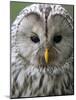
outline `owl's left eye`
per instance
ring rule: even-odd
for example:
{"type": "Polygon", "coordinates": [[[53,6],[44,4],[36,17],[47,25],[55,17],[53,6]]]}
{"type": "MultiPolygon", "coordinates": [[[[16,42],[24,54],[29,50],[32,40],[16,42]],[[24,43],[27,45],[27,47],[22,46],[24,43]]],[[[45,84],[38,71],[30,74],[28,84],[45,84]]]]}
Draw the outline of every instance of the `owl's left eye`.
{"type": "Polygon", "coordinates": [[[54,36],[53,40],[55,43],[59,43],[62,39],[62,36],[61,35],[58,35],[54,36]]]}
{"type": "Polygon", "coordinates": [[[31,36],[30,38],[34,43],[38,43],[40,40],[38,36],[36,35],[31,36]]]}

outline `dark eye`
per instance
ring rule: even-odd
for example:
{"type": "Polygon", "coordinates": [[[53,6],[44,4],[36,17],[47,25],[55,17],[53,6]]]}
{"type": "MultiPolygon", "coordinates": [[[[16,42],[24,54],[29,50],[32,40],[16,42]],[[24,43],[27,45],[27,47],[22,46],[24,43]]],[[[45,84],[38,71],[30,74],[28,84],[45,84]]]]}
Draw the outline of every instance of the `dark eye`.
{"type": "Polygon", "coordinates": [[[59,43],[62,39],[62,36],[61,35],[58,35],[54,36],[53,40],[55,43],[59,43]]]}
{"type": "Polygon", "coordinates": [[[38,36],[36,35],[30,37],[31,39],[34,43],[38,43],[40,40],[38,36]]]}

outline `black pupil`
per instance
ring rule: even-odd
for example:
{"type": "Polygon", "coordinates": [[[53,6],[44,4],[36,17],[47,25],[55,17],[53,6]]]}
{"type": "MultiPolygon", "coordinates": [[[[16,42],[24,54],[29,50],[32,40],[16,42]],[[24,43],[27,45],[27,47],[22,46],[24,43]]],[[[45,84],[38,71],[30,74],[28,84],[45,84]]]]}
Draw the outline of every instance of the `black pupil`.
{"type": "Polygon", "coordinates": [[[62,40],[62,36],[60,35],[56,35],[58,36],[54,36],[54,40],[52,40],[56,43],[58,43],[62,40]]]}
{"type": "Polygon", "coordinates": [[[31,40],[35,43],[39,42],[41,40],[37,37],[39,36],[31,36],[31,40]]]}

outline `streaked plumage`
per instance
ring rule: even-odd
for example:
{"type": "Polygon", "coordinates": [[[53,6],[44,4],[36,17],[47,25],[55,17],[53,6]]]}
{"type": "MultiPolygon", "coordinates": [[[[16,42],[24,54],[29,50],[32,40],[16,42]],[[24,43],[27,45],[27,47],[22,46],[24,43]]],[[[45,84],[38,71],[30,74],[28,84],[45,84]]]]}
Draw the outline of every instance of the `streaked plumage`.
{"type": "Polygon", "coordinates": [[[11,97],[25,97],[44,96],[63,95],[72,94],[74,93],[73,66],[73,21],[71,17],[65,9],[59,5],[45,4],[34,4],[30,6],[23,9],[17,17],[13,24],[11,28],[11,97]]]}

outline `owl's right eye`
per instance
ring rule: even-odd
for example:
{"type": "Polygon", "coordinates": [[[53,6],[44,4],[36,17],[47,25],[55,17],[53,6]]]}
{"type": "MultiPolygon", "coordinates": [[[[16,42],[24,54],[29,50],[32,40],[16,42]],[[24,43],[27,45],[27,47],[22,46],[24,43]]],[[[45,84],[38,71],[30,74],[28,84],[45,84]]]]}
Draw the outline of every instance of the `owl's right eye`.
{"type": "Polygon", "coordinates": [[[36,35],[34,35],[29,38],[33,41],[31,42],[38,43],[40,41],[39,37],[36,35]]]}

